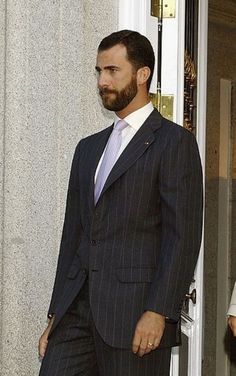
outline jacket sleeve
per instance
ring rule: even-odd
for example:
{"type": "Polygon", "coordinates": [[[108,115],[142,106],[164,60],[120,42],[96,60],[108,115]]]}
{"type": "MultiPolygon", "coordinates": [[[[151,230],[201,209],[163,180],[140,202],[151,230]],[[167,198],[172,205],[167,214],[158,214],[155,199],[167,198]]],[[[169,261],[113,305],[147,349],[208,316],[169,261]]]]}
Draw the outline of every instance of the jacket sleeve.
{"type": "Polygon", "coordinates": [[[53,291],[49,308],[48,313],[48,317],[50,317],[54,314],[58,299],[62,293],[63,288],[65,279],[69,268],[71,264],[80,241],[81,229],[79,201],[79,152],[80,144],[78,144],[75,151],[73,159],[72,164],[69,181],[67,196],[66,208],[63,228],[58,261],[56,274],[53,291]]]}
{"type": "Polygon", "coordinates": [[[146,303],[145,309],[157,312],[173,320],[178,320],[180,316],[183,300],[187,292],[192,279],[198,256],[201,242],[202,220],[202,203],[203,199],[202,186],[202,169],[197,144],[194,136],[189,132],[178,127],[176,132],[171,132],[172,134],[163,152],[162,157],[159,178],[159,186],[161,201],[161,249],[159,259],[160,260],[157,271],[152,282],[146,303]]]}

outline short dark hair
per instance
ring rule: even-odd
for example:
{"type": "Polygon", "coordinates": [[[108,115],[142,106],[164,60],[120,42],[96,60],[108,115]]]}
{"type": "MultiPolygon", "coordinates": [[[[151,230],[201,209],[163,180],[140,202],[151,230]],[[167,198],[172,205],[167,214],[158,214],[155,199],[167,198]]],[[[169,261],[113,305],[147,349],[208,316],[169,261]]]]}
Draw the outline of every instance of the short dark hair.
{"type": "Polygon", "coordinates": [[[147,89],[149,90],[153,74],[155,62],[155,57],[154,52],[152,46],[150,42],[146,37],[139,33],[135,31],[129,30],[120,30],[122,31],[115,32],[109,35],[102,40],[98,47],[98,52],[104,51],[109,49],[113,47],[118,44],[125,45],[127,52],[127,56],[129,61],[137,71],[140,67],[148,66],[151,72],[150,76],[147,82],[147,89]]]}

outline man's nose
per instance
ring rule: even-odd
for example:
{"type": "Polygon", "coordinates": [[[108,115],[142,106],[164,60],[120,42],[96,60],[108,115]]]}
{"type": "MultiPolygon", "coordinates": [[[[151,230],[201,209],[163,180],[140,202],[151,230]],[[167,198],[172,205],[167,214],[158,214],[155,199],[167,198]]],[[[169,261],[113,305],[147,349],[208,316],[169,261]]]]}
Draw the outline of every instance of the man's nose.
{"type": "Polygon", "coordinates": [[[98,79],[98,87],[101,88],[108,87],[110,85],[110,81],[108,75],[107,76],[106,72],[100,72],[98,79]]]}

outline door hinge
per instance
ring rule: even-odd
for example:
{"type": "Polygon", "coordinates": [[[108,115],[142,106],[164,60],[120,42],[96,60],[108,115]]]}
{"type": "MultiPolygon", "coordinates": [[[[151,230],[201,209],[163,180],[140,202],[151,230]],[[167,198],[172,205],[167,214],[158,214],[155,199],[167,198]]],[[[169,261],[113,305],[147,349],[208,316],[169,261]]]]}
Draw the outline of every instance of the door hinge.
{"type": "Polygon", "coordinates": [[[169,120],[173,121],[173,113],[174,99],[174,95],[161,95],[161,96],[158,94],[150,94],[151,100],[153,104],[154,107],[160,112],[162,116],[169,120]]]}
{"type": "Polygon", "coordinates": [[[176,12],[176,0],[151,0],[151,16],[159,18],[175,18],[176,12]]]}

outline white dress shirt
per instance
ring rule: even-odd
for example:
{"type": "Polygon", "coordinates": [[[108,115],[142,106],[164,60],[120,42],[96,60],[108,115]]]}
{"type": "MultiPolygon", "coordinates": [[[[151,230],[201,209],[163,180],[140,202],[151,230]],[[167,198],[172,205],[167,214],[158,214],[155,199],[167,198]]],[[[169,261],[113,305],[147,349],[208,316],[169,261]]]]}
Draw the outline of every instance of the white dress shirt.
{"type": "Polygon", "coordinates": [[[236,316],[236,283],[235,283],[231,298],[230,304],[229,307],[228,312],[227,314],[232,316],[236,316]]]}
{"type": "MultiPolygon", "coordinates": [[[[141,127],[145,121],[149,116],[153,110],[153,106],[151,102],[148,103],[148,104],[130,114],[126,117],[123,120],[127,121],[128,126],[124,129],[122,131],[122,139],[121,146],[117,155],[116,161],[118,159],[121,154],[127,146],[132,139],[136,133],[141,127]]],[[[106,146],[100,159],[96,170],[94,183],[95,182],[96,182],[97,175],[106,149],[106,146]]],[[[119,120],[121,120],[115,113],[114,123],[114,127],[116,125],[119,120]]]]}

